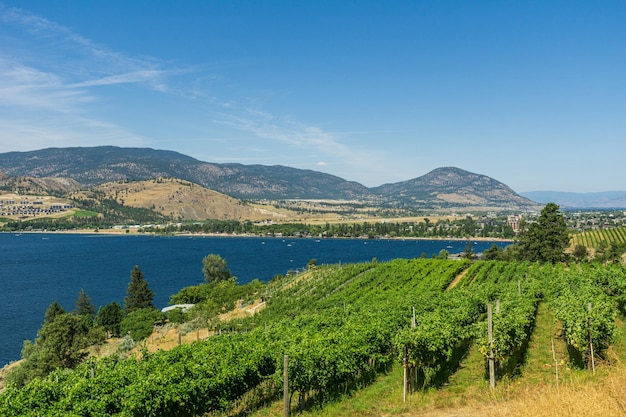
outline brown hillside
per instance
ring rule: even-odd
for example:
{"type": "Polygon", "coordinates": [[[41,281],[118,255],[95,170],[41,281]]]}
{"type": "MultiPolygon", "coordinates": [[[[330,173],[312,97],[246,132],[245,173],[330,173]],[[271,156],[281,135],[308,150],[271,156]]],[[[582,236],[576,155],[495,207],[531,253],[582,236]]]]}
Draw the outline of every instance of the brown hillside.
{"type": "Polygon", "coordinates": [[[293,212],[277,209],[271,206],[247,203],[185,180],[158,178],[153,180],[130,182],[111,182],[94,187],[94,191],[103,193],[107,196],[127,206],[150,209],[167,216],[182,220],[204,220],[208,219],[261,221],[266,220],[289,220],[295,217],[293,212]]]}

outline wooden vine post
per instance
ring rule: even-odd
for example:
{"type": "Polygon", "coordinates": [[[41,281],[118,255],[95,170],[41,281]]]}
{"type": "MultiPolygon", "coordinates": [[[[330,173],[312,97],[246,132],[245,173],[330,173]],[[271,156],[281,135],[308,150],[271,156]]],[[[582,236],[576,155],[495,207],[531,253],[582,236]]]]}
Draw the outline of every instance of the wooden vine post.
{"type": "Polygon", "coordinates": [[[404,371],[403,380],[404,378],[403,385],[403,402],[406,403],[406,400],[408,388],[408,348],[405,344],[404,349],[404,371]]]}
{"type": "Polygon", "coordinates": [[[588,367],[591,367],[593,373],[595,373],[595,369],[594,352],[592,339],[591,328],[591,318],[592,304],[591,301],[588,305],[588,361],[588,367]]]}
{"type": "Polygon", "coordinates": [[[488,318],[488,337],[489,349],[488,358],[489,366],[490,386],[491,390],[495,388],[495,359],[493,349],[493,322],[492,305],[488,304],[487,308],[488,318]]]}
{"type": "Polygon", "coordinates": [[[558,391],[559,385],[559,378],[558,361],[556,357],[554,342],[554,339],[552,339],[551,338],[553,359],[555,363],[555,374],[557,391],[558,391]]]}
{"type": "Polygon", "coordinates": [[[283,391],[284,401],[284,417],[289,417],[290,411],[289,389],[288,376],[288,355],[284,355],[284,367],[283,371],[284,383],[283,391]]]}

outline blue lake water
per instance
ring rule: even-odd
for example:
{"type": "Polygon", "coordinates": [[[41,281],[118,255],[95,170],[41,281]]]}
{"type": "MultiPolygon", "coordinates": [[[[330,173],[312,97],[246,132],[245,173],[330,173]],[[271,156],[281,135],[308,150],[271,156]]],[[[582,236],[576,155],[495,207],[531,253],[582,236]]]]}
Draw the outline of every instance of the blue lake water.
{"type": "MultiPolygon", "coordinates": [[[[154,304],[158,309],[167,306],[170,296],[183,287],[203,282],[202,258],[213,252],[226,260],[229,268],[241,284],[257,278],[265,282],[276,275],[303,268],[311,259],[316,259],[318,264],[350,263],[370,261],[374,258],[383,261],[399,258],[415,258],[424,253],[429,257],[445,249],[452,253],[462,253],[468,241],[424,240],[385,240],[282,238],[220,237],[164,237],[140,235],[69,234],[33,233],[16,234],[0,232],[0,367],[11,361],[19,359],[23,340],[33,340],[42,323],[46,308],[56,299],[68,311],[72,310],[79,292],[82,287],[96,308],[114,301],[122,304],[133,266],[138,264],[155,295],[154,304]]],[[[481,252],[490,247],[494,242],[473,242],[475,253],[481,252]]],[[[496,242],[499,247],[507,246],[508,242],[496,242]]]]}

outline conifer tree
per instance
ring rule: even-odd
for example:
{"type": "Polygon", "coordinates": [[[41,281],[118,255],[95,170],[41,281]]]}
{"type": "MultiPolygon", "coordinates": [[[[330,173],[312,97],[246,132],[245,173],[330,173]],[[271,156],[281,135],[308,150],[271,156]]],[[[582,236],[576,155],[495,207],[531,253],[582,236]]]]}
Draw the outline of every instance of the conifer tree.
{"type": "Polygon", "coordinates": [[[50,306],[46,309],[44,319],[44,323],[48,323],[52,322],[58,317],[67,313],[64,309],[56,299],[54,302],[50,304],[50,306]]]}
{"type": "Polygon", "coordinates": [[[82,288],[81,289],[77,299],[75,303],[75,309],[76,307],[75,313],[80,316],[85,316],[90,318],[94,317],[96,310],[95,306],[91,303],[90,299],[82,288]]]}
{"type": "Polygon", "coordinates": [[[553,263],[560,262],[564,257],[564,250],[569,246],[569,237],[565,220],[559,210],[559,206],[554,203],[548,203],[541,211],[539,218],[536,223],[531,223],[525,231],[520,236],[520,251],[522,260],[537,261],[543,263],[553,263]]]}
{"type": "Polygon", "coordinates": [[[148,308],[153,308],[152,302],[155,294],[150,290],[142,272],[136,264],[131,272],[130,281],[127,288],[127,294],[124,300],[125,310],[126,314],[139,309],[148,308]]]}

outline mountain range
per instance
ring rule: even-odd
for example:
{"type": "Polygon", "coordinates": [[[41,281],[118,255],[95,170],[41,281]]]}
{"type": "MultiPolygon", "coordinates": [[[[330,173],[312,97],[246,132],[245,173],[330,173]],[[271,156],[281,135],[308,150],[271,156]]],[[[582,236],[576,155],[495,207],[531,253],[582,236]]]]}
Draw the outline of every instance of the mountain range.
{"type": "Polygon", "coordinates": [[[492,178],[453,167],[438,168],[418,178],[372,188],[325,173],[282,166],[248,165],[232,163],[220,164],[200,161],[189,156],[172,151],[143,148],[127,148],[108,146],[95,147],[51,148],[25,152],[0,153],[0,171],[9,177],[45,178],[53,178],[69,187],[92,187],[112,181],[138,181],[162,177],[186,180],[238,199],[249,200],[271,200],[304,199],[361,201],[373,205],[413,210],[417,209],[521,210],[535,210],[540,206],[532,200],[518,194],[504,184],[492,178]]]}

